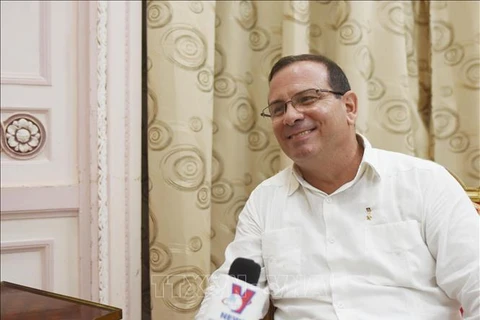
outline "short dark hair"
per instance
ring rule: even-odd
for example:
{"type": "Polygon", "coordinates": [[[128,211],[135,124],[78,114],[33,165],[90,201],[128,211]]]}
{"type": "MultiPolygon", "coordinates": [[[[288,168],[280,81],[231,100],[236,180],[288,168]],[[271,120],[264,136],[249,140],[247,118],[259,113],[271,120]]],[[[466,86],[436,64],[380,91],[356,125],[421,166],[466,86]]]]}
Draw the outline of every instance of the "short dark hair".
{"type": "Polygon", "coordinates": [[[306,54],[299,55],[292,55],[283,57],[276,62],[272,68],[268,78],[270,82],[275,74],[279,71],[287,66],[296,62],[303,61],[310,61],[317,62],[322,64],[326,67],[328,74],[328,81],[330,86],[332,90],[344,93],[350,90],[350,85],[348,80],[343,70],[339,67],[337,63],[326,57],[322,55],[306,54]]]}

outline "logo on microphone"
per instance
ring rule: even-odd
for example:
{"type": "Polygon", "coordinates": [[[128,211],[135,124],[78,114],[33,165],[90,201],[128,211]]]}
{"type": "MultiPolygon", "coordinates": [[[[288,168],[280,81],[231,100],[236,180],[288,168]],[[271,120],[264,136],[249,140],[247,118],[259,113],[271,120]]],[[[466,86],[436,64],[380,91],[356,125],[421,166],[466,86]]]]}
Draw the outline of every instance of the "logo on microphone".
{"type": "Polygon", "coordinates": [[[232,311],[236,313],[241,314],[252,299],[255,294],[255,291],[247,289],[242,295],[241,289],[242,290],[241,286],[237,284],[232,284],[232,294],[228,297],[223,299],[222,302],[224,304],[232,311]]]}

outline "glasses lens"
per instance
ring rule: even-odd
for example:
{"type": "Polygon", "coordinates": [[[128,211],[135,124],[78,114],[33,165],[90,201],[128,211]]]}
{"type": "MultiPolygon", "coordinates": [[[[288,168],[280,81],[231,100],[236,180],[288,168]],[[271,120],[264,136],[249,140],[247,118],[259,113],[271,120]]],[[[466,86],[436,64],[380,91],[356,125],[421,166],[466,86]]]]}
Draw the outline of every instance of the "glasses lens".
{"type": "Polygon", "coordinates": [[[312,104],[317,101],[320,97],[319,93],[315,90],[307,90],[309,91],[302,92],[298,94],[292,98],[294,104],[299,107],[308,106],[312,104]]]}
{"type": "Polygon", "coordinates": [[[285,103],[281,102],[277,102],[272,104],[268,107],[268,109],[271,116],[272,117],[278,117],[283,115],[285,111],[285,103]]]}

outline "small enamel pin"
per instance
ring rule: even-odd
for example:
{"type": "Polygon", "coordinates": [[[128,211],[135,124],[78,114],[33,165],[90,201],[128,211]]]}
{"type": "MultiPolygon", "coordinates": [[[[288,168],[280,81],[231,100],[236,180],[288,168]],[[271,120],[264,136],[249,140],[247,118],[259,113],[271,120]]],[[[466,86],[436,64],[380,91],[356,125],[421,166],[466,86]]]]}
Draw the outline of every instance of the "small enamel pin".
{"type": "Polygon", "coordinates": [[[372,220],[372,209],[369,207],[367,207],[366,210],[366,219],[368,220],[372,220]]]}

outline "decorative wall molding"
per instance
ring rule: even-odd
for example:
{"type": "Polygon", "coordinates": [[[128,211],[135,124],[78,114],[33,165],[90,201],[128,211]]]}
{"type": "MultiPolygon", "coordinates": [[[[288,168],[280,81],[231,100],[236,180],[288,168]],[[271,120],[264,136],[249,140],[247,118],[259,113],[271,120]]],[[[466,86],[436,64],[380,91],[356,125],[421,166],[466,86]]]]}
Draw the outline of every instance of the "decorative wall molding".
{"type": "Polygon", "coordinates": [[[79,188],[78,192],[79,210],[78,218],[79,226],[79,251],[81,259],[79,263],[80,271],[79,278],[80,298],[94,301],[98,301],[98,268],[97,264],[98,256],[97,216],[98,212],[96,183],[97,175],[96,169],[97,165],[96,120],[96,81],[97,75],[95,62],[97,54],[95,28],[97,19],[96,14],[96,3],[92,1],[76,2],[78,27],[77,32],[77,47],[83,51],[78,56],[77,62],[78,82],[78,90],[77,103],[79,107],[77,111],[77,124],[78,168],[79,188]]]}
{"type": "Polygon", "coordinates": [[[133,320],[141,318],[141,180],[141,122],[142,80],[141,76],[142,46],[142,2],[125,1],[123,2],[109,2],[108,13],[108,85],[107,99],[108,127],[108,173],[109,212],[115,215],[115,219],[110,219],[110,243],[115,243],[115,250],[110,250],[109,254],[110,268],[110,303],[121,307],[126,320],[133,320]]]}
{"type": "Polygon", "coordinates": [[[80,224],[85,214],[89,212],[91,231],[91,300],[122,307],[124,320],[141,319],[141,214],[141,108],[139,108],[142,99],[141,84],[141,41],[142,3],[134,1],[112,2],[97,1],[88,3],[89,29],[96,31],[89,33],[89,43],[90,53],[88,61],[80,62],[79,71],[90,70],[89,84],[84,84],[89,90],[91,99],[87,102],[85,97],[79,97],[79,105],[89,103],[89,111],[81,111],[79,126],[88,129],[91,138],[79,138],[80,150],[84,151],[86,158],[80,161],[81,179],[88,179],[88,187],[81,185],[80,196],[80,224]],[[115,244],[115,250],[110,250],[109,243],[115,244]],[[83,202],[89,202],[89,208],[83,202]]]}
{"type": "Polygon", "coordinates": [[[0,213],[1,221],[13,220],[36,219],[78,217],[79,213],[79,188],[76,184],[75,186],[34,187],[30,187],[28,191],[29,198],[27,202],[25,196],[26,188],[2,188],[2,196],[10,201],[0,201],[0,213]],[[50,199],[48,202],[42,201],[42,199],[50,199]]]}
{"type": "Polygon", "coordinates": [[[69,217],[77,218],[79,214],[78,209],[66,209],[61,211],[53,210],[45,210],[23,211],[1,211],[1,221],[14,220],[21,220],[42,219],[48,219],[55,218],[53,219],[66,218],[71,218],[69,217]]]}
{"type": "Polygon", "coordinates": [[[5,133],[5,129],[3,124],[4,123],[0,121],[0,148],[0,152],[3,152],[3,143],[1,141],[3,141],[5,137],[4,138],[5,133]]]}
{"type": "Polygon", "coordinates": [[[108,35],[107,33],[108,1],[97,1],[97,27],[96,31],[97,47],[97,148],[98,160],[97,164],[98,170],[98,192],[97,196],[98,204],[98,256],[99,278],[99,297],[100,303],[109,304],[109,232],[108,183],[107,178],[108,172],[107,159],[108,161],[107,146],[107,64],[107,47],[108,35]]]}
{"type": "Polygon", "coordinates": [[[47,133],[43,124],[39,119],[32,115],[27,113],[17,113],[12,115],[3,121],[1,141],[1,147],[4,152],[13,159],[22,160],[27,160],[36,157],[41,152],[45,145],[47,137],[47,133]]]}
{"type": "Polygon", "coordinates": [[[28,191],[29,198],[25,200],[25,188],[6,187],[2,189],[2,198],[9,199],[9,201],[0,201],[1,219],[4,220],[6,216],[10,215],[10,216],[14,215],[18,212],[33,212],[37,212],[42,213],[51,212],[52,215],[55,212],[69,212],[78,211],[79,205],[79,189],[78,185],[73,185],[75,186],[30,187],[28,191]],[[50,199],[48,202],[42,201],[42,199],[50,199]]]}
{"type": "Polygon", "coordinates": [[[11,105],[7,106],[1,106],[1,112],[2,116],[7,117],[15,113],[20,113],[20,112],[24,113],[33,114],[31,115],[48,114],[49,113],[51,109],[49,108],[40,107],[34,106],[28,106],[20,105],[14,106],[11,105]]]}
{"type": "MultiPolygon", "coordinates": [[[[130,121],[129,123],[130,115],[130,53],[130,2],[125,2],[125,14],[124,19],[125,23],[124,36],[124,71],[125,75],[124,79],[124,104],[126,121],[125,122],[125,144],[129,147],[131,142],[130,121]]],[[[124,204],[125,241],[124,245],[125,257],[131,257],[130,252],[130,197],[131,187],[129,182],[130,178],[130,152],[129,148],[125,148],[124,155],[124,195],[125,193],[124,204]]],[[[124,311],[128,318],[130,310],[130,281],[126,281],[125,286],[125,298],[124,311]]],[[[125,279],[130,279],[130,260],[127,258],[124,271],[125,279]]]]}
{"type": "Polygon", "coordinates": [[[52,158],[52,151],[50,142],[51,138],[49,134],[51,131],[51,108],[40,107],[29,105],[6,105],[1,107],[1,122],[0,145],[3,153],[6,140],[5,133],[7,129],[5,125],[9,118],[11,118],[16,115],[25,114],[35,119],[35,122],[39,122],[43,128],[44,132],[42,135],[44,136],[42,148],[41,149],[37,146],[37,151],[30,157],[22,157],[19,159],[14,156],[12,157],[7,151],[5,155],[9,156],[4,158],[4,165],[16,165],[20,161],[24,160],[39,161],[43,161],[45,160],[50,161],[52,158]]]}
{"type": "Polygon", "coordinates": [[[1,72],[0,83],[5,84],[33,85],[42,86],[51,86],[51,26],[51,6],[49,1],[39,1],[39,11],[40,19],[38,31],[39,31],[39,63],[40,69],[38,74],[13,73],[13,72],[6,73],[1,72]]]}
{"type": "Polygon", "coordinates": [[[54,243],[54,239],[38,239],[40,240],[16,241],[1,242],[1,255],[7,254],[29,252],[40,252],[42,259],[41,263],[42,265],[42,290],[53,291],[54,259],[53,251],[54,243]]]}

